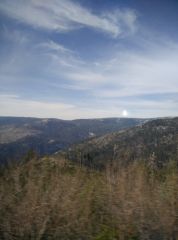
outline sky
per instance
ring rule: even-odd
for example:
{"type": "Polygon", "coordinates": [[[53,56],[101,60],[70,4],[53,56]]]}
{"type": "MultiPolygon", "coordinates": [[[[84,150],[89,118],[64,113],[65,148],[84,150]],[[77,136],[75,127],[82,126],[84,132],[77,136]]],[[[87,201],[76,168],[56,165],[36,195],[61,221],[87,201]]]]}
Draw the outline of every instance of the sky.
{"type": "Polygon", "coordinates": [[[0,116],[21,116],[68,119],[118,117],[140,117],[145,118],[178,116],[178,0],[172,0],[49,0],[0,0],[0,116]]]}

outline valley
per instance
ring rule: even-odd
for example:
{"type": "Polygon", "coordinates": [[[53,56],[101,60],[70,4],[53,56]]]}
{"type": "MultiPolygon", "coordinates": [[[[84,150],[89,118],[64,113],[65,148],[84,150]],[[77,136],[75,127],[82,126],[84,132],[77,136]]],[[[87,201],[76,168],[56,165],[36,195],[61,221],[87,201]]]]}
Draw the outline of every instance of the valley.
{"type": "Polygon", "coordinates": [[[142,124],[148,119],[117,118],[99,119],[85,119],[69,121],[57,119],[44,119],[32,118],[0,117],[0,163],[5,164],[6,162],[17,161],[28,153],[29,150],[33,150],[41,156],[43,156],[46,154],[53,154],[58,151],[66,149],[74,144],[76,144],[88,139],[121,130],[130,127],[142,124]]]}

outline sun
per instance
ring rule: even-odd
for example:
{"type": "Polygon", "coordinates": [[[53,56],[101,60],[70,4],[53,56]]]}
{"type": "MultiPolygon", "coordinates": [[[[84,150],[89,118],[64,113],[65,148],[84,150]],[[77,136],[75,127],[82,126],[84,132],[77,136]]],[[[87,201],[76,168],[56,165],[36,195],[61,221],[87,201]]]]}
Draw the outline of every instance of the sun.
{"type": "Polygon", "coordinates": [[[128,115],[128,111],[127,110],[123,110],[122,113],[122,114],[123,117],[127,117],[128,115]]]}

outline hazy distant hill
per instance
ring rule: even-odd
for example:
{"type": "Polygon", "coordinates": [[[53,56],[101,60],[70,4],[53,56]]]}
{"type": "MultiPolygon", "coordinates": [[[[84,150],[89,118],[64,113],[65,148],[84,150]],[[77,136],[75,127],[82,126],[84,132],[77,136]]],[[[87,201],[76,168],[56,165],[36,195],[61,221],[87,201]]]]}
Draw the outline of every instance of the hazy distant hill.
{"type": "Polygon", "coordinates": [[[147,120],[145,119],[119,118],[97,119],[85,119],[69,121],[57,119],[46,119],[30,118],[8,117],[0,117],[0,162],[5,162],[9,160],[17,159],[23,156],[29,149],[33,149],[41,155],[54,153],[57,151],[68,148],[73,144],[75,144],[87,139],[113,132],[123,129],[131,127],[142,124],[147,120]]]}
{"type": "Polygon", "coordinates": [[[75,146],[68,151],[67,154],[70,159],[84,165],[101,168],[107,164],[117,164],[126,165],[130,162],[137,160],[143,160],[155,166],[162,166],[170,160],[174,160],[178,161],[178,118],[166,118],[164,119],[159,119],[151,121],[139,126],[113,133],[107,134],[107,135],[92,139],[81,144],[75,146]]]}

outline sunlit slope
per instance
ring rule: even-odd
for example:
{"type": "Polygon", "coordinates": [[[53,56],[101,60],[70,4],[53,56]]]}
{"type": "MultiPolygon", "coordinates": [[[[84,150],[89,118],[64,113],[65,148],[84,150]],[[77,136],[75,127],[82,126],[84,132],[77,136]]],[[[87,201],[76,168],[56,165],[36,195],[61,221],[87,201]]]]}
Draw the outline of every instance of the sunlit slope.
{"type": "Polygon", "coordinates": [[[126,165],[131,162],[143,160],[144,161],[155,166],[162,166],[168,162],[168,161],[173,159],[178,161],[178,118],[167,118],[165,119],[159,119],[147,122],[143,125],[120,131],[96,138],[92,139],[81,144],[77,145],[70,149],[67,153],[68,158],[81,164],[93,167],[97,167],[101,168],[109,164],[116,164],[126,165]]]}

